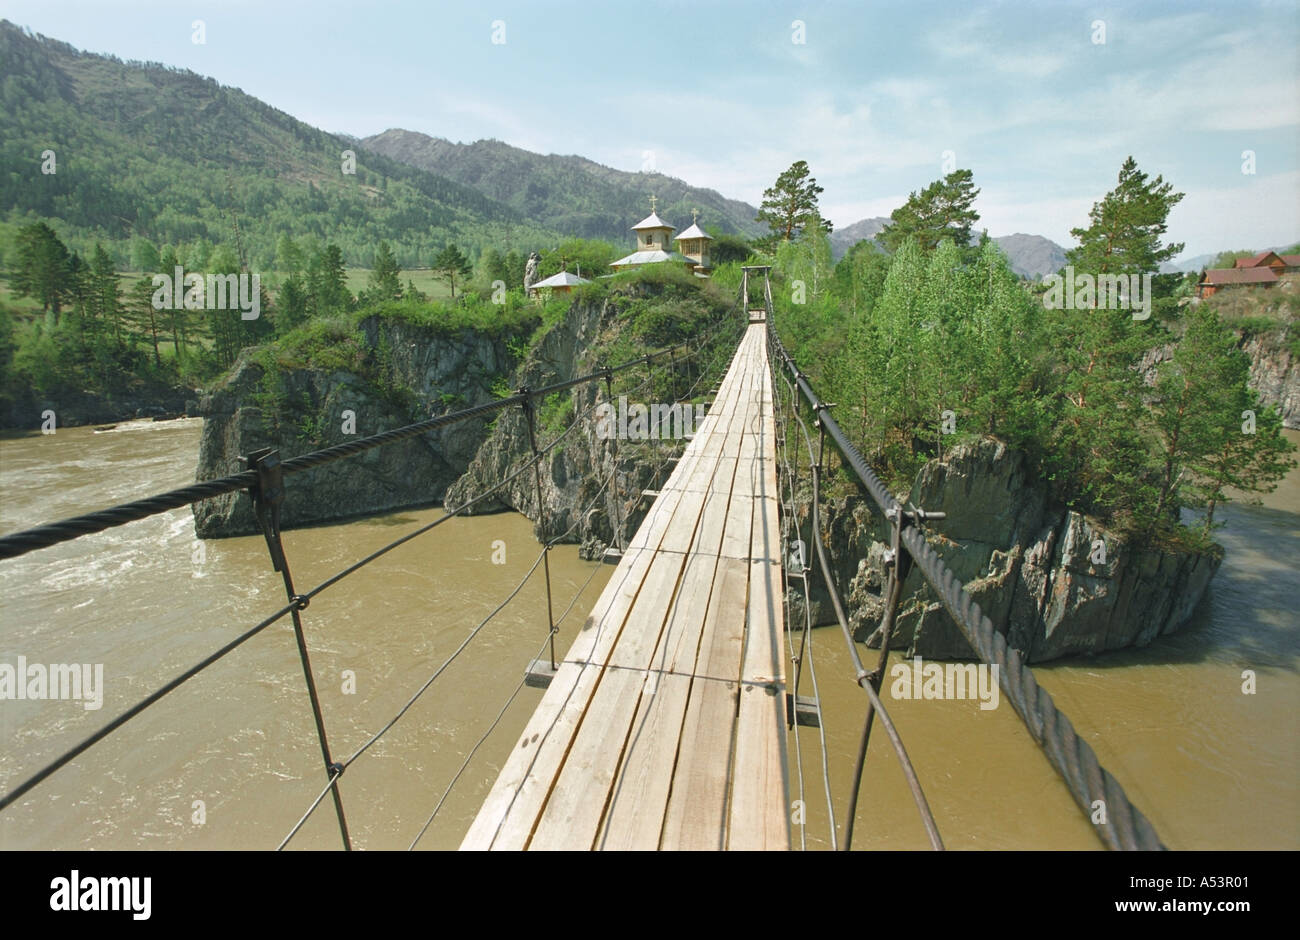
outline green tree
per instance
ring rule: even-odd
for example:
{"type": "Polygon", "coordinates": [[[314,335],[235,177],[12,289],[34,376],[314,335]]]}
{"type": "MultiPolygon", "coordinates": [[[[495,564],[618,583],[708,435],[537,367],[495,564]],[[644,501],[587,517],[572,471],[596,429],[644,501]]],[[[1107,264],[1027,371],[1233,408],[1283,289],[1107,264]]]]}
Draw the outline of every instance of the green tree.
{"type": "Polygon", "coordinates": [[[505,275],[504,279],[508,290],[522,288],[527,261],[525,257],[515,250],[509,250],[504,258],[505,275]]]}
{"type": "Polygon", "coordinates": [[[868,316],[883,291],[884,283],[890,264],[890,256],[879,248],[873,241],[864,239],[852,246],[836,265],[833,274],[835,292],[851,314],[868,316]]]}
{"type": "Polygon", "coordinates": [[[318,253],[313,255],[307,271],[307,288],[311,301],[311,308],[314,315],[321,315],[343,311],[350,308],[353,300],[346,286],[346,271],[341,250],[334,243],[329,243],[318,253]]]}
{"type": "Polygon", "coordinates": [[[137,237],[131,241],[131,259],[135,270],[145,273],[157,273],[160,269],[160,255],[156,246],[147,239],[137,237]]]}
{"type": "Polygon", "coordinates": [[[282,234],[277,243],[275,255],[277,269],[291,276],[300,274],[306,268],[306,261],[303,251],[293,239],[287,234],[282,234]]]}
{"type": "Polygon", "coordinates": [[[973,173],[967,169],[959,169],[932,183],[919,193],[912,192],[904,205],[891,213],[891,221],[877,237],[889,251],[896,251],[907,241],[915,242],[922,250],[933,250],[944,237],[952,238],[960,249],[965,250],[971,239],[971,228],[980,217],[972,206],[980,190],[973,188],[973,173]]]}
{"type": "Polygon", "coordinates": [[[376,251],[374,263],[368,279],[368,292],[370,300],[397,300],[401,298],[402,290],[400,279],[400,269],[387,241],[380,241],[376,251]]]}
{"type": "Polygon", "coordinates": [[[120,341],[122,337],[122,309],[118,279],[113,261],[101,244],[96,242],[89,269],[90,303],[94,318],[112,330],[115,338],[120,341]]]}
{"type": "Polygon", "coordinates": [[[732,234],[724,234],[712,228],[708,232],[715,238],[709,246],[710,259],[715,266],[735,262],[746,262],[753,254],[751,246],[747,240],[741,236],[732,234]]]}
{"type": "Polygon", "coordinates": [[[798,238],[809,225],[819,226],[829,235],[832,223],[820,217],[817,197],[824,191],[811,176],[807,162],[799,159],[780,175],[773,186],[765,190],[756,221],[768,223],[772,233],[765,241],[773,248],[778,241],[790,241],[798,238]]]}
{"type": "Polygon", "coordinates": [[[300,275],[291,275],[282,285],[277,299],[276,324],[278,333],[286,333],[309,319],[309,299],[307,289],[300,275]]]}
{"type": "Polygon", "coordinates": [[[155,368],[161,370],[161,361],[158,336],[158,321],[160,311],[153,306],[154,289],[151,276],[144,276],[135,282],[128,295],[127,309],[140,327],[142,332],[146,332],[152,348],[155,368]]]}
{"type": "Polygon", "coordinates": [[[428,296],[423,292],[419,290],[412,279],[408,277],[408,283],[405,292],[405,296],[409,299],[422,303],[428,301],[428,296]]]}
{"type": "MultiPolygon", "coordinates": [[[[164,314],[172,335],[174,352],[178,365],[184,362],[187,351],[188,336],[187,331],[188,324],[181,297],[173,294],[170,306],[164,306],[160,312],[164,314]]],[[[175,249],[168,247],[161,251],[159,261],[160,273],[170,279],[173,275],[175,266],[179,263],[175,249]]]]}
{"type": "Polygon", "coordinates": [[[1236,337],[1206,304],[1193,308],[1186,317],[1186,330],[1171,359],[1160,365],[1152,409],[1159,462],[1159,494],[1148,530],[1170,526],[1176,521],[1171,510],[1187,500],[1180,499],[1180,487],[1190,488],[1208,507],[1203,531],[1207,538],[1212,530],[1215,507],[1227,499],[1229,489],[1245,492],[1269,492],[1295,463],[1290,455],[1294,449],[1281,434],[1281,418],[1275,409],[1261,407],[1258,394],[1249,388],[1250,365],[1248,356],[1238,346],[1236,337]]]}
{"type": "Polygon", "coordinates": [[[435,257],[431,266],[435,276],[449,284],[454,299],[457,278],[463,280],[471,274],[472,267],[468,259],[454,243],[448,243],[435,257]]]}
{"type": "Polygon", "coordinates": [[[68,250],[49,226],[41,221],[21,227],[15,239],[15,261],[10,280],[13,291],[19,297],[30,296],[42,304],[42,311],[52,312],[56,319],[73,288],[74,275],[68,250]]]}
{"type": "Polygon", "coordinates": [[[1162,247],[1159,240],[1166,233],[1168,212],[1183,198],[1184,193],[1174,193],[1171,185],[1158,176],[1152,181],[1138,167],[1130,155],[1121,167],[1116,188],[1093,206],[1089,214],[1090,224],[1087,228],[1073,228],[1071,233],[1081,244],[1066,252],[1067,261],[1078,271],[1095,274],[1110,273],[1155,273],[1160,264],[1182,253],[1185,244],[1176,242],[1162,247]]]}
{"type": "Polygon", "coordinates": [[[484,252],[480,262],[484,280],[489,284],[499,280],[506,284],[508,290],[511,286],[510,273],[506,259],[496,247],[489,247],[484,252]]]}

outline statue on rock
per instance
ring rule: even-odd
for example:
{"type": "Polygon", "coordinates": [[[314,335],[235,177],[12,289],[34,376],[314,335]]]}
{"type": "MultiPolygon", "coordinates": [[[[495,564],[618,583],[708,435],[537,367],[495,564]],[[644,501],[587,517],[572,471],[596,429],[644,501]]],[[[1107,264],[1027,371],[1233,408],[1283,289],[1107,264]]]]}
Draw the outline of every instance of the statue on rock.
{"type": "Polygon", "coordinates": [[[527,261],[524,276],[524,284],[525,290],[538,280],[538,266],[541,260],[541,255],[536,251],[531,252],[527,261]]]}

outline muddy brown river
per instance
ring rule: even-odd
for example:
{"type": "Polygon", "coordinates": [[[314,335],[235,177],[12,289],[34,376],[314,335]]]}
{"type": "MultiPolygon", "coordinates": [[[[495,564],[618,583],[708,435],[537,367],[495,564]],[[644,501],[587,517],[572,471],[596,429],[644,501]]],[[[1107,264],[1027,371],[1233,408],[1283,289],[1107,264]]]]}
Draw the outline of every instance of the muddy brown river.
{"type": "MultiPolygon", "coordinates": [[[[1300,848],[1300,603],[1300,474],[1294,474],[1259,506],[1231,505],[1221,510],[1226,560],[1191,625],[1147,648],[1044,665],[1035,673],[1171,848],[1300,848]],[[1244,670],[1255,673],[1256,694],[1242,694],[1244,670]]],[[[292,631],[287,622],[275,624],[76,759],[0,814],[0,849],[276,848],[326,782],[292,631]]],[[[103,664],[102,708],[82,700],[0,700],[0,792],[6,790],[144,696],[285,603],[261,537],[196,542],[187,508],[0,563],[0,663],[103,664]]],[[[335,757],[348,757],[387,721],[522,579],[539,555],[528,520],[508,513],[452,521],[402,546],[321,594],[302,615],[335,757]]],[[[407,848],[476,744],[483,741],[418,846],[455,848],[542,693],[519,682],[545,640],[545,587],[539,571],[389,732],[349,769],[340,786],[355,846],[372,849],[407,848]]],[[[1101,844],[1008,704],[982,711],[977,701],[887,701],[949,848],[1092,848],[1101,844]]],[[[125,423],[106,433],[80,428],[0,439],[0,532],[6,533],[193,482],[201,419],[125,423]]],[[[841,831],[863,706],[837,627],[815,630],[813,658],[824,706],[828,771],[841,831]]],[[[370,551],[442,514],[428,509],[285,533],[284,544],[299,591],[308,589],[370,551]]],[[[920,849],[928,844],[896,761],[877,725],[859,803],[854,848],[920,849]]],[[[565,649],[613,570],[579,560],[576,546],[561,546],[551,556],[557,615],[573,600],[558,642],[565,649]]],[[[829,848],[820,742],[815,728],[800,728],[807,847],[829,848]]],[[[327,799],[290,844],[290,848],[340,848],[333,806],[327,799]]],[[[800,776],[791,751],[791,800],[800,798],[800,776]]]]}

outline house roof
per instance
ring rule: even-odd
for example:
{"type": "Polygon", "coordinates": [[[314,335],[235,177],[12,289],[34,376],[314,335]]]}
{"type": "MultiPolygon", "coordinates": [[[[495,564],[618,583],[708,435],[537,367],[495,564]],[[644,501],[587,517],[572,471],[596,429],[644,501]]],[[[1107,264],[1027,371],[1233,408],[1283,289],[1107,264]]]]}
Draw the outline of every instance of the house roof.
{"type": "Polygon", "coordinates": [[[1234,263],[1234,268],[1251,268],[1260,267],[1268,264],[1274,259],[1283,260],[1271,250],[1266,250],[1246,259],[1239,259],[1234,263]]]}
{"type": "Polygon", "coordinates": [[[1253,268],[1211,269],[1204,271],[1200,283],[1206,285],[1251,284],[1274,283],[1278,280],[1277,274],[1268,267],[1257,267],[1253,268]]]}
{"type": "Polygon", "coordinates": [[[696,223],[692,223],[692,225],[685,230],[679,235],[676,236],[676,240],[691,239],[700,239],[713,240],[712,237],[700,229],[696,223]]]}
{"type": "Polygon", "coordinates": [[[1289,254],[1279,256],[1287,266],[1292,267],[1300,266],[1300,254],[1289,254]]]}
{"type": "Polygon", "coordinates": [[[554,275],[532,285],[530,289],[544,288],[571,287],[591,282],[589,280],[566,271],[562,271],[554,275]]]}
{"type": "Polygon", "coordinates": [[[644,251],[638,251],[611,262],[611,266],[648,264],[665,261],[678,261],[686,263],[694,263],[682,255],[676,252],[670,252],[659,249],[644,251]]]}
{"type": "Polygon", "coordinates": [[[653,212],[640,222],[632,227],[633,231],[651,229],[665,228],[671,231],[675,228],[668,224],[658,217],[657,213],[653,212]]]}

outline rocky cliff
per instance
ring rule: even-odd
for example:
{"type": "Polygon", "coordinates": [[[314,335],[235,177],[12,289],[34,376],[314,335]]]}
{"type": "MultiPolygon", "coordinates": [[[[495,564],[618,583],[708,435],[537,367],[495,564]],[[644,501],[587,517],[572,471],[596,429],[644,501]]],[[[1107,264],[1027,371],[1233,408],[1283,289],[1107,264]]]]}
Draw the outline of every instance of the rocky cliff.
{"type": "MultiPolygon", "coordinates": [[[[685,440],[615,441],[596,433],[594,405],[606,397],[603,381],[557,393],[567,399],[539,405],[539,447],[564,432],[564,440],[541,459],[541,509],[534,471],[528,470],[467,510],[468,515],[513,508],[533,520],[536,537],[581,543],[582,558],[598,557],[614,540],[614,528],[620,524],[625,545],[654,501],[642,491],[656,489],[672,471],[671,458],[682,451],[685,440]],[[561,420],[547,417],[556,413],[566,416],[561,420]]],[[[561,321],[547,332],[518,369],[513,384],[538,388],[595,371],[606,361],[627,361],[627,345],[618,343],[618,335],[628,327],[622,311],[647,295],[642,287],[630,295],[615,294],[601,300],[575,302],[561,321]]],[[[531,457],[527,425],[522,409],[504,412],[462,478],[448,489],[444,502],[450,510],[486,493],[531,457]]],[[[614,393],[638,391],[633,401],[667,400],[673,392],[697,391],[702,356],[690,360],[656,364],[652,384],[645,386],[651,372],[640,367],[615,379],[614,393]]],[[[740,326],[730,332],[721,329],[709,345],[718,348],[733,346],[740,326]]],[[[671,344],[653,341],[651,349],[671,344]]]]}
{"type": "MultiPolygon", "coordinates": [[[[1238,330],[1239,345],[1250,361],[1249,387],[1258,392],[1263,406],[1276,405],[1281,413],[1284,427],[1291,429],[1300,429],[1300,366],[1288,340],[1290,328],[1284,324],[1269,329],[1259,330],[1238,330]]],[[[1173,342],[1147,350],[1138,367],[1148,385],[1155,384],[1159,365],[1172,357],[1176,347],[1173,342]]]]}
{"type": "MultiPolygon", "coordinates": [[[[1031,662],[1142,645],[1185,624],[1221,562],[1221,550],[1202,554],[1134,547],[1082,515],[1051,504],[1045,487],[1028,477],[1024,458],[993,439],[954,448],[943,461],[930,461],[918,475],[909,497],[916,506],[947,513],[947,519],[929,525],[928,539],[950,569],[961,579],[1000,633],[1031,662]]],[[[889,530],[869,499],[854,494],[830,499],[823,525],[829,530],[828,546],[842,591],[846,585],[852,623],[859,637],[878,647],[889,530]]],[[[929,658],[970,658],[972,651],[918,570],[913,570],[906,583],[892,646],[929,658]]],[[[813,590],[814,618],[829,619],[825,593],[813,590]]],[[[801,600],[793,606],[802,619],[801,600]]]]}
{"type": "MultiPolygon", "coordinates": [[[[199,402],[198,412],[204,416],[197,479],[210,479],[244,469],[236,458],[262,447],[276,448],[283,459],[492,400],[492,383],[510,372],[515,363],[507,339],[466,330],[448,333],[400,321],[370,317],[360,324],[363,354],[374,359],[382,350],[382,380],[364,370],[285,368],[269,378],[255,350],[245,350],[224,382],[199,402]]],[[[436,502],[467,467],[487,433],[487,418],[465,422],[287,477],[282,524],[291,527],[436,502]]],[[[241,492],[201,502],[193,506],[197,535],[205,538],[255,533],[256,529],[250,497],[241,492]]]]}
{"type": "Polygon", "coordinates": [[[1284,327],[1245,336],[1241,347],[1251,358],[1250,386],[1260,394],[1263,405],[1276,404],[1282,414],[1284,427],[1291,429],[1300,429],[1300,366],[1287,341],[1287,331],[1284,327]]]}

